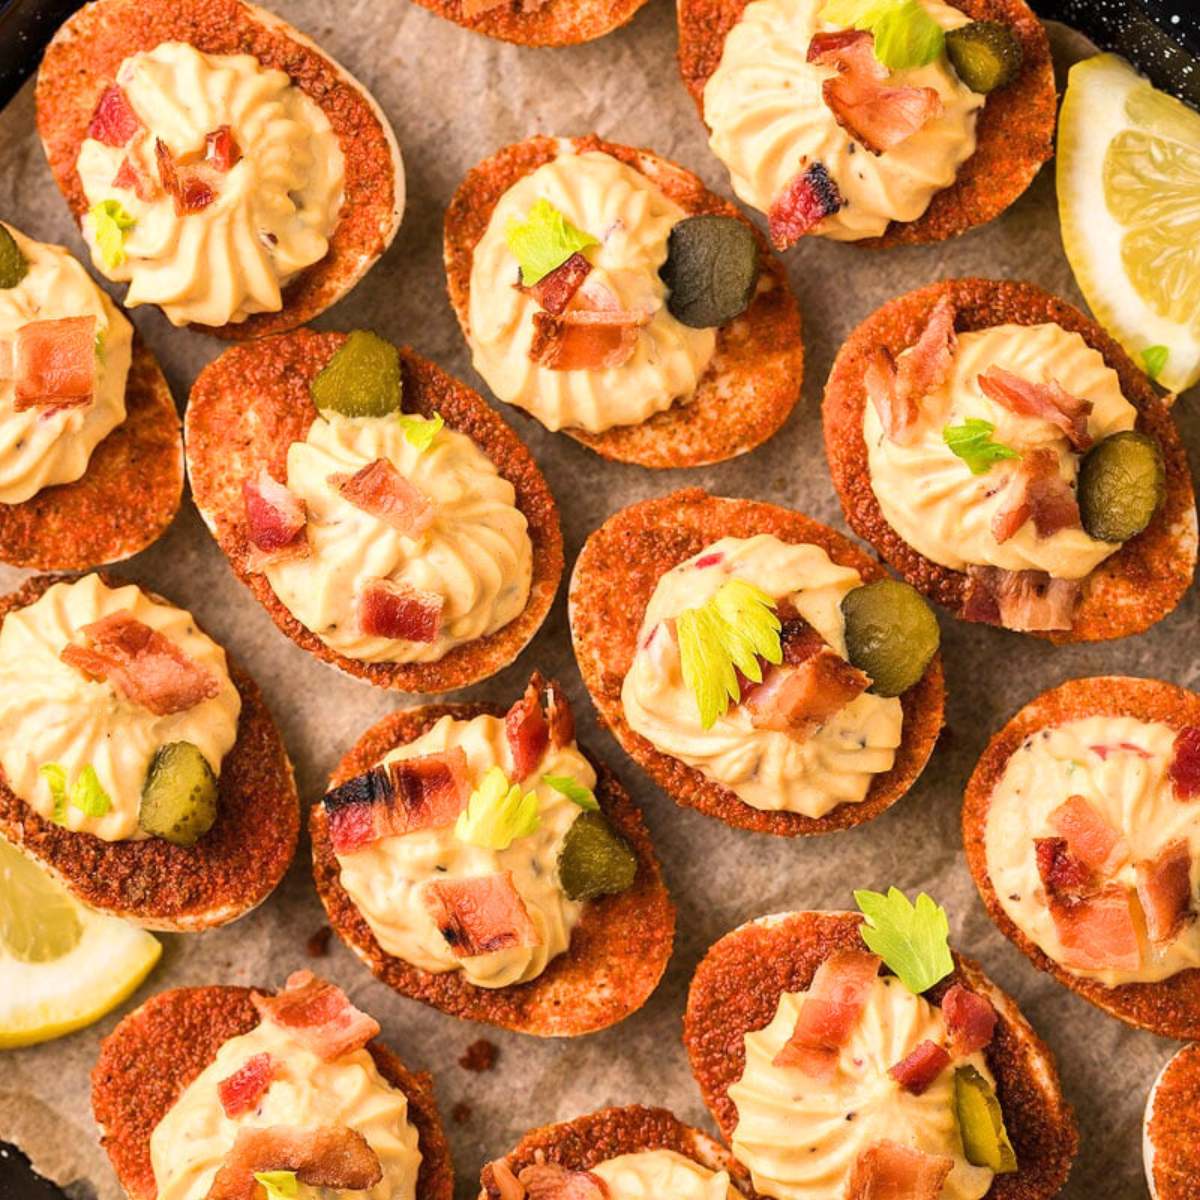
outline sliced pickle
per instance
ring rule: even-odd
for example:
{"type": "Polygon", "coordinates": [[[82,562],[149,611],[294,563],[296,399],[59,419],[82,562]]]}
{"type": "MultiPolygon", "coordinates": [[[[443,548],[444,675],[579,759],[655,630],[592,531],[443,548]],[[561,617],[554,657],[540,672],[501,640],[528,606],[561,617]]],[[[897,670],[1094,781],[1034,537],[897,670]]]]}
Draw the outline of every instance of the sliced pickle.
{"type": "Polygon", "coordinates": [[[1155,440],[1137,431],[1124,431],[1105,438],[1091,447],[1081,463],[1078,480],[1078,496],[1083,527],[1091,537],[1107,542],[1124,542],[1146,529],[1165,496],[1165,468],[1160,448],[1155,440]]]}
{"type": "Polygon", "coordinates": [[[28,272],[29,264],[8,229],[0,224],[0,289],[10,289],[16,287],[28,272]]]}
{"type": "Polygon", "coordinates": [[[398,350],[390,342],[370,331],[354,330],[311,383],[311,397],[318,410],[335,412],[347,417],[381,417],[400,411],[402,398],[402,380],[398,350]]]}
{"type": "Polygon", "coordinates": [[[884,578],[854,589],[843,598],[841,606],[845,621],[845,637],[849,661],[872,678],[874,694],[886,697],[899,696],[919,681],[939,647],[940,633],[936,618],[929,606],[916,590],[908,584],[891,578],[884,578]]]}
{"type": "Polygon", "coordinates": [[[142,791],[139,824],[144,831],[178,845],[191,846],[212,827],[217,815],[218,789],[217,779],[205,757],[194,744],[182,741],[162,745],[152,761],[142,791]]]}
{"type": "Polygon", "coordinates": [[[975,93],[986,94],[1003,87],[1012,82],[1020,72],[1023,56],[1021,46],[1009,25],[994,21],[974,21],[959,28],[947,31],[945,41],[947,55],[961,81],[975,93]]]}
{"type": "Polygon", "coordinates": [[[753,299],[759,273],[759,251],[753,232],[745,223],[735,218],[718,215],[686,217],[672,228],[668,241],[668,255],[660,270],[660,275],[669,290],[668,309],[679,322],[692,328],[709,328],[724,325],[745,311],[753,299]]]}
{"type": "Polygon", "coordinates": [[[571,900],[589,900],[602,895],[623,893],[632,886],[637,872],[637,859],[625,839],[615,832],[601,812],[585,811],[576,818],[567,833],[558,857],[558,872],[564,892],[571,900]]]}
{"type": "Polygon", "coordinates": [[[963,1065],[955,1069],[954,1084],[956,1113],[966,1159],[971,1165],[987,1167],[998,1175],[1017,1171],[1017,1160],[1005,1127],[1001,1108],[991,1083],[972,1065],[963,1065]]]}

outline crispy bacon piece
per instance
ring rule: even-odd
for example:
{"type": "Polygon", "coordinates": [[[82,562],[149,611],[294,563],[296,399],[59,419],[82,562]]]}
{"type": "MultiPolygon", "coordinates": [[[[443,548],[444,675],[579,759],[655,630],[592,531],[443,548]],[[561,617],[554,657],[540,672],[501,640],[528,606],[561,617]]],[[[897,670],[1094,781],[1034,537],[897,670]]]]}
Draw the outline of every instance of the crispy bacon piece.
{"type": "Polygon", "coordinates": [[[777,250],[786,250],[814,228],[821,220],[838,212],[845,204],[844,198],[824,164],[816,161],[804,168],[791,179],[783,192],[771,205],[768,215],[769,234],[773,245],[777,250]]]}
{"type": "Polygon", "coordinates": [[[122,161],[111,185],[116,188],[133,191],[138,198],[144,202],[150,202],[157,198],[159,191],[156,181],[136,164],[128,154],[122,161]]]}
{"type": "Polygon", "coordinates": [[[0,371],[0,378],[11,377],[14,383],[14,409],[19,412],[36,407],[64,408],[90,404],[94,390],[96,317],[90,316],[31,321],[20,326],[5,357],[11,365],[0,371]]]}
{"type": "Polygon", "coordinates": [[[513,779],[519,781],[533,773],[549,745],[559,748],[572,744],[575,736],[574,719],[568,700],[555,683],[546,681],[540,672],[534,672],[522,697],[511,706],[505,717],[505,733],[513,763],[513,779]]]}
{"type": "Polygon", "coordinates": [[[890,1068],[888,1073],[902,1088],[915,1095],[922,1095],[951,1063],[951,1055],[940,1045],[928,1039],[921,1042],[901,1061],[890,1068]]]}
{"type": "Polygon", "coordinates": [[[248,540],[251,546],[250,569],[259,572],[266,564],[292,558],[305,557],[311,552],[307,536],[307,515],[304,501],[294,496],[287,487],[274,479],[265,468],[261,468],[256,478],[244,480],[243,498],[248,540]]]}
{"type": "Polygon", "coordinates": [[[242,157],[241,150],[228,124],[223,124],[207,134],[205,144],[205,161],[216,170],[226,174],[242,157]]]}
{"type": "Polygon", "coordinates": [[[558,316],[566,311],[592,269],[592,263],[580,252],[575,252],[561,264],[529,288],[518,282],[518,288],[530,294],[545,311],[558,316]]]}
{"type": "MultiPolygon", "coordinates": [[[[809,622],[798,615],[787,601],[779,603],[776,610],[781,622],[779,634],[783,666],[797,666],[827,647],[825,640],[809,622]]],[[[760,666],[765,678],[759,682],[755,682],[734,667],[742,703],[766,681],[765,674],[773,669],[772,665],[760,659],[760,666]]],[[[675,628],[671,623],[670,632],[675,636],[675,628]]]]}
{"type": "Polygon", "coordinates": [[[549,728],[542,708],[541,697],[542,690],[540,677],[534,676],[522,697],[511,706],[505,717],[505,733],[513,763],[513,778],[518,781],[527,778],[539,763],[549,744],[549,728]]]}
{"type": "Polygon", "coordinates": [[[870,152],[877,155],[902,143],[942,112],[942,102],[936,90],[928,87],[888,87],[889,70],[874,56],[873,36],[870,32],[849,30],[814,34],[808,48],[807,61],[836,69],[837,74],[822,83],[822,97],[840,126],[870,152]]]}
{"type": "Polygon", "coordinates": [[[218,1098],[227,1117],[233,1119],[256,1109],[269,1088],[274,1074],[274,1063],[270,1053],[260,1053],[250,1057],[234,1073],[218,1083],[218,1098]]]}
{"type": "Polygon", "coordinates": [[[889,349],[877,344],[868,351],[863,377],[864,389],[869,400],[875,409],[885,434],[890,441],[899,445],[911,444],[919,416],[919,407],[916,399],[910,396],[901,397],[898,387],[898,375],[895,361],[889,349]]]}
{"type": "Polygon", "coordinates": [[[1080,589],[1079,581],[1054,578],[1040,570],[1011,571],[988,566],[970,565],[967,571],[968,583],[963,602],[962,616],[964,620],[988,623],[1019,631],[1069,630],[1080,589]]]}
{"type": "Polygon", "coordinates": [[[455,957],[466,958],[513,948],[538,946],[541,939],[513,882],[511,872],[505,871],[486,875],[454,879],[436,880],[425,885],[422,895],[423,902],[455,957]]]}
{"type": "Polygon", "coordinates": [[[1034,838],[1037,866],[1044,888],[1049,896],[1080,896],[1091,890],[1097,881],[1091,868],[1071,853],[1066,839],[1062,837],[1034,838]]]}
{"type": "Polygon", "coordinates": [[[1177,733],[1173,748],[1174,754],[1168,770],[1168,775],[1173,785],[1176,798],[1182,800],[1189,800],[1200,794],[1200,726],[1186,726],[1177,733]]]}
{"type": "Polygon", "coordinates": [[[1072,795],[1049,814],[1049,822],[1059,837],[1065,839],[1070,855],[1095,873],[1103,877],[1111,876],[1128,855],[1129,848],[1125,839],[1088,800],[1078,795],[1072,795]]]}
{"type": "Polygon", "coordinates": [[[94,680],[107,681],[123,696],[159,716],[185,711],[220,694],[220,682],[211,672],[196,663],[165,635],[133,617],[128,611],[117,611],[81,628],[86,645],[70,643],[59,654],[62,661],[94,680]]]}
{"type": "Polygon", "coordinates": [[[988,999],[959,984],[954,984],[944,995],[940,1006],[950,1038],[951,1048],[955,1057],[965,1057],[989,1045],[993,1037],[997,1018],[995,1010],[988,999]]]}
{"type": "Polygon", "coordinates": [[[619,367],[633,355],[637,345],[639,329],[647,323],[645,315],[619,310],[571,310],[558,315],[548,311],[538,311],[533,316],[534,335],[528,356],[537,364],[551,370],[600,370],[619,367]]]}
{"type": "Polygon", "coordinates": [[[897,362],[886,347],[878,345],[869,352],[864,372],[864,387],[889,440],[900,445],[910,445],[919,419],[921,401],[943,382],[951,366],[956,342],[954,325],[955,309],[951,298],[944,296],[939,299],[917,341],[897,362]]]}
{"type": "Polygon", "coordinates": [[[310,971],[302,970],[290,974],[283,990],[273,995],[252,992],[251,999],[261,1018],[285,1030],[324,1061],[330,1062],[362,1048],[381,1031],[375,1020],[355,1007],[339,987],[317,977],[310,971]]]}
{"type": "Polygon", "coordinates": [[[1137,895],[1145,917],[1148,936],[1154,943],[1163,943],[1172,940],[1192,915],[1191,856],[1187,840],[1172,841],[1154,859],[1140,861],[1135,864],[1137,895]]]}
{"type": "Polygon", "coordinates": [[[175,199],[176,210],[182,215],[201,211],[209,206],[216,198],[216,191],[207,181],[196,175],[189,175],[184,178],[182,195],[175,199]]]}
{"type": "Polygon", "coordinates": [[[199,175],[193,172],[180,173],[166,144],[160,138],[155,140],[155,157],[162,187],[172,198],[176,215],[180,216],[204,210],[215,199],[216,193],[212,186],[199,175]]]}
{"type": "Polygon", "coordinates": [[[86,135],[110,147],[123,147],[144,126],[133,109],[123,89],[117,85],[110,85],[101,95],[87,128],[86,135]]]}
{"type": "Polygon", "coordinates": [[[1047,421],[1061,430],[1076,451],[1083,451],[1089,448],[1094,440],[1087,431],[1087,420],[1094,407],[1090,401],[1070,395],[1055,381],[1036,383],[1028,381],[1004,369],[992,366],[978,376],[979,386],[987,397],[1018,415],[1037,418],[1047,421]]]}
{"type": "Polygon", "coordinates": [[[829,648],[821,648],[796,666],[771,666],[766,669],[762,683],[752,686],[742,699],[753,726],[788,733],[803,739],[847,706],[870,686],[870,678],[829,648]]]}
{"type": "Polygon", "coordinates": [[[575,722],[570,702],[555,682],[551,681],[545,685],[547,723],[549,728],[551,743],[556,749],[571,745],[575,740],[575,722]]]}
{"type": "Polygon", "coordinates": [[[955,319],[956,311],[953,299],[945,295],[938,299],[917,341],[900,359],[898,370],[898,381],[903,390],[920,400],[941,385],[951,369],[956,343],[955,319]]]}
{"type": "Polygon", "coordinates": [[[519,1176],[519,1181],[528,1200],[609,1200],[611,1193],[606,1183],[592,1172],[572,1170],[558,1164],[546,1163],[533,1163],[522,1169],[519,1176]]]}
{"type": "Polygon", "coordinates": [[[423,829],[440,829],[453,823],[464,808],[472,790],[465,751],[457,747],[446,752],[398,760],[362,773],[326,793],[323,798],[333,850],[340,854],[352,852],[385,837],[400,836],[423,829]]]}
{"type": "Polygon", "coordinates": [[[254,1178],[256,1172],[283,1170],[294,1172],[299,1182],[315,1187],[362,1190],[372,1187],[382,1179],[382,1168],[378,1157],[361,1134],[345,1126],[319,1126],[305,1129],[286,1126],[242,1127],[224,1163],[218,1171],[206,1195],[206,1200],[257,1200],[263,1190],[254,1178]]]}
{"type": "Polygon", "coordinates": [[[927,1154],[884,1139],[861,1151],[852,1168],[846,1191],[846,1200],[938,1200],[942,1187],[954,1164],[953,1158],[927,1154]]]}
{"type": "Polygon", "coordinates": [[[373,579],[367,583],[359,597],[358,612],[360,627],[364,633],[369,635],[421,643],[431,643],[437,640],[444,600],[440,594],[417,589],[405,583],[398,583],[385,579],[373,579]]]}
{"type": "Polygon", "coordinates": [[[427,529],[434,519],[434,507],[428,498],[405,478],[389,460],[381,458],[375,460],[352,475],[340,473],[330,475],[327,480],[348,503],[387,524],[409,537],[416,538],[427,529]]]}
{"type": "Polygon", "coordinates": [[[1012,468],[1001,502],[992,518],[991,529],[998,544],[1011,539],[1025,523],[1032,519],[1038,539],[1047,538],[1062,530],[1081,528],[1080,512],[1074,489],[1060,474],[1058,455],[1050,447],[1040,447],[1026,452],[1012,468]]]}
{"type": "Polygon", "coordinates": [[[1048,897],[1051,917],[1064,951],[1063,962],[1068,967],[1084,970],[1118,969],[1137,970],[1141,960],[1137,934],[1131,909],[1129,889],[1111,883],[1084,897],[1048,897]]]}
{"type": "Polygon", "coordinates": [[[839,1050],[849,1039],[868,1000],[881,961],[877,956],[861,950],[840,950],[835,952],[818,967],[800,1007],[794,1030],[773,1061],[776,1066],[797,1067],[808,1074],[827,1078],[834,1072],[839,1050]]]}
{"type": "Polygon", "coordinates": [[[780,604],[776,609],[781,622],[780,641],[784,665],[798,666],[828,646],[825,640],[807,620],[797,614],[787,604],[780,604]]]}

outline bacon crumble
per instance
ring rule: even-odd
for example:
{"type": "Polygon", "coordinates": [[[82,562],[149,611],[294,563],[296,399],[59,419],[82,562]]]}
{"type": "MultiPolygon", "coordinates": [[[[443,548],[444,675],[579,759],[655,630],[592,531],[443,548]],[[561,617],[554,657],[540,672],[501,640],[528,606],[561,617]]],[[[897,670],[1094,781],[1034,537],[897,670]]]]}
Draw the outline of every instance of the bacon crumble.
{"type": "Polygon", "coordinates": [[[825,165],[815,161],[796,174],[790,181],[782,194],[771,204],[768,216],[769,235],[774,248],[781,251],[789,248],[827,217],[836,214],[845,204],[845,200],[825,165]]]}
{"type": "Polygon", "coordinates": [[[385,837],[403,835],[423,829],[443,828],[453,823],[466,806],[471,791],[466,753],[458,747],[443,753],[400,759],[371,769],[330,790],[323,798],[331,842],[337,854],[351,853],[385,837]]]}
{"type": "Polygon", "coordinates": [[[171,639],[122,610],[82,627],[85,644],[69,643],[60,653],[61,660],[93,680],[109,682],[123,696],[160,717],[191,709],[203,701],[213,699],[220,693],[221,683],[213,673],[193,661],[171,639]]]}
{"type": "Polygon", "coordinates": [[[1010,630],[1032,632],[1067,630],[1071,629],[1074,610],[1081,588],[1080,581],[1054,578],[1045,572],[1033,570],[1011,571],[1000,568],[972,564],[967,569],[968,582],[961,613],[964,620],[999,625],[1010,630]]]}
{"type": "Polygon", "coordinates": [[[226,1116],[233,1119],[255,1110],[270,1087],[275,1071],[275,1065],[270,1053],[260,1053],[250,1057],[231,1075],[220,1081],[217,1086],[218,1097],[226,1116]]]}
{"type": "Polygon", "coordinates": [[[242,1127],[225,1161],[217,1173],[206,1196],[206,1200],[255,1200],[263,1190],[254,1177],[256,1172],[281,1169],[294,1172],[299,1182],[315,1187],[362,1190],[372,1187],[382,1179],[382,1167],[378,1157],[361,1134],[345,1126],[321,1126],[305,1129],[284,1126],[242,1127]]]}
{"type": "Polygon", "coordinates": [[[14,409],[19,412],[35,407],[56,409],[82,406],[90,403],[94,394],[96,349],[95,345],[97,320],[94,316],[29,321],[19,327],[12,342],[0,341],[0,374],[0,378],[12,376],[14,386],[14,409]]]}
{"type": "Polygon", "coordinates": [[[372,636],[429,644],[437,641],[445,599],[441,594],[415,588],[408,584],[387,579],[373,579],[366,584],[358,599],[358,619],[362,633],[372,636]]]}
{"type": "Polygon", "coordinates": [[[505,871],[486,875],[432,881],[422,888],[422,901],[456,958],[469,958],[502,950],[533,947],[541,944],[541,939],[513,882],[511,872],[505,871]]]}
{"type": "Polygon", "coordinates": [[[251,992],[251,1001],[262,1019],[273,1023],[307,1046],[324,1061],[329,1062],[359,1050],[379,1034],[380,1026],[374,1019],[355,1007],[339,987],[317,977],[310,971],[300,970],[289,976],[283,990],[273,995],[251,992]]]}
{"type": "Polygon", "coordinates": [[[402,474],[389,459],[378,458],[352,474],[338,473],[328,476],[328,482],[349,504],[391,526],[408,537],[417,538],[433,523],[435,513],[433,503],[402,474]]]}
{"type": "Polygon", "coordinates": [[[124,90],[118,84],[108,86],[99,98],[85,135],[111,147],[118,148],[127,144],[144,126],[132,107],[124,90]]]}
{"type": "Polygon", "coordinates": [[[1017,415],[1045,420],[1059,429],[1069,441],[1074,450],[1081,452],[1086,450],[1094,443],[1086,427],[1094,405],[1088,400],[1070,395],[1054,380],[1044,383],[1031,382],[1004,369],[992,366],[978,376],[979,387],[987,397],[1017,415]]]}
{"type": "Polygon", "coordinates": [[[814,35],[808,47],[807,62],[835,68],[836,74],[822,83],[822,95],[825,103],[841,127],[866,149],[877,156],[907,140],[928,122],[941,114],[943,106],[937,91],[930,87],[895,87],[885,85],[891,73],[874,55],[874,34],[864,31],[848,30],[814,35]]]}
{"type": "Polygon", "coordinates": [[[251,570],[260,571],[267,565],[288,559],[307,557],[311,552],[307,534],[307,510],[305,502],[296,496],[283,484],[275,480],[264,466],[254,479],[247,478],[242,484],[243,504],[248,540],[251,547],[251,570]]]}

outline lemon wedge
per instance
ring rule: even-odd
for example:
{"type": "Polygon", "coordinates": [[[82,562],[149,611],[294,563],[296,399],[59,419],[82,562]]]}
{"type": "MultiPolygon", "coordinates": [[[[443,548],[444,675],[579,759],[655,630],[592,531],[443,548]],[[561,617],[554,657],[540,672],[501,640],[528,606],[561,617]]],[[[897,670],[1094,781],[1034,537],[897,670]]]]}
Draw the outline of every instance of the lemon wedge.
{"type": "Polygon", "coordinates": [[[12,845],[0,837],[0,1049],[29,1045],[67,1034],[97,1020],[129,996],[145,978],[161,956],[161,945],[151,934],[116,917],[99,914],[78,904],[59,883],[12,845]]]}
{"type": "Polygon", "coordinates": [[[1182,391],[1200,379],[1200,114],[1151,85],[1119,56],[1104,53],[1072,66],[1059,122],[1056,173],[1059,211],[1064,247],[1077,281],[1095,316],[1140,364],[1171,391],[1182,391]]]}

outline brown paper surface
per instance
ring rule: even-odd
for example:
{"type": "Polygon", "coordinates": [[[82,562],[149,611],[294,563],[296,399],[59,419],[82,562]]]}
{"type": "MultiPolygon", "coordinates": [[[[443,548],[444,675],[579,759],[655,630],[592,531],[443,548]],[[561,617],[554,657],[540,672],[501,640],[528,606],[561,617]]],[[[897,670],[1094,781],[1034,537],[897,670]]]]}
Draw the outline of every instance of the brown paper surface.
{"type": "MultiPolygon", "coordinates": [[[[1064,648],[942,618],[949,695],[946,732],[915,790],[883,817],[856,830],[805,842],[742,833],[674,804],[651,784],[597,725],[571,653],[562,594],[544,628],[516,665],[466,695],[508,702],[536,665],[565,682],[579,718],[580,739],[606,758],[643,805],[679,909],[679,933],[668,975],[645,1008],[612,1030],[574,1041],[545,1042],[457,1021],[390,993],[334,939],[328,958],[308,960],[304,943],[323,923],[305,843],[279,891],[247,919],[205,934],[166,936],[163,961],[123,1011],[165,987],[208,983],[278,985],[295,967],[316,966],[382,1022],[384,1036],[413,1068],[433,1071],[464,1198],[477,1195],[480,1164],[508,1149],[525,1129],[610,1104],[638,1101],[669,1106],[683,1119],[711,1129],[681,1047],[681,1019],[689,976],[708,945],[735,925],[763,913],[809,907],[847,908],[852,887],[927,889],[950,910],[955,946],[981,960],[1057,1053],[1065,1090],[1079,1113],[1083,1145],[1064,1197],[1093,1200],[1143,1195],[1140,1124],[1145,1092],[1173,1046],[1108,1018],[1032,967],[994,928],[979,901],[961,853],[959,813],[962,788],[989,734],[1037,692],[1073,676],[1106,673],[1155,675],[1194,687],[1200,674],[1195,590],[1178,611],[1147,635],[1115,644],[1064,648]],[[496,1070],[472,1075],[456,1060],[481,1035],[500,1047],[496,1070]]],[[[442,212],[465,171],[482,156],[533,133],[600,135],[650,147],[698,172],[719,193],[730,189],[675,70],[675,17],[667,0],[652,0],[629,27],[588,46],[558,50],[523,50],[473,35],[403,0],[276,0],[275,8],[352,71],[375,95],[395,126],[407,167],[408,205],[396,243],[352,294],[317,323],[324,329],[371,328],[430,357],[483,392],[446,298],[441,248],[442,212]]],[[[1080,303],[1058,236],[1052,170],[1044,170],[1028,193],[994,224],[938,246],[877,252],[809,239],[788,255],[789,273],[805,316],[806,375],[803,399],[783,431],[750,456],[701,471],[657,472],[606,463],[566,437],[553,435],[514,409],[503,412],[533,449],[562,508],[568,565],[591,530],[621,505],[689,484],[789,505],[844,530],[822,451],[819,412],[821,387],[840,342],[856,324],[885,299],[938,278],[974,274],[1027,279],[1080,303]]],[[[233,575],[187,500],[181,514],[162,541],[118,570],[183,604],[256,675],[284,732],[305,803],[318,796],[336,759],[368,724],[408,701],[339,675],[285,640],[233,575]]],[[[117,1023],[118,1013],[63,1041],[0,1055],[0,1138],[20,1143],[44,1173],[97,1200],[121,1196],[90,1117],[88,1077],[101,1038],[117,1023]]],[[[84,258],[83,244],[52,181],[36,134],[31,85],[0,116],[0,215],[38,239],[64,242],[84,258]]],[[[161,361],[181,407],[197,370],[223,348],[203,335],[174,329],[155,311],[131,314],[161,361]]],[[[1200,423],[1186,400],[1175,409],[1190,442],[1200,436],[1200,423]]],[[[20,574],[0,567],[0,587],[10,588],[20,574]]]]}

